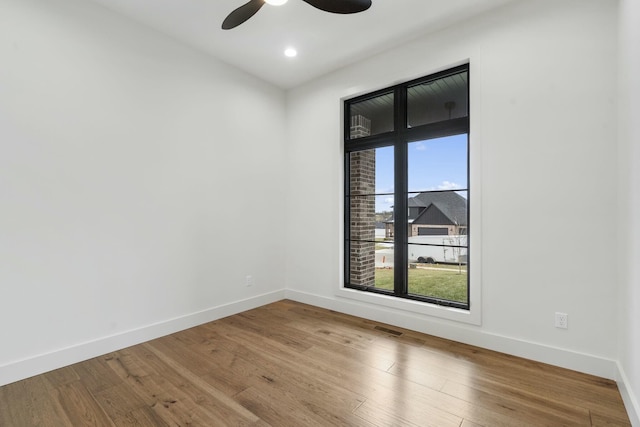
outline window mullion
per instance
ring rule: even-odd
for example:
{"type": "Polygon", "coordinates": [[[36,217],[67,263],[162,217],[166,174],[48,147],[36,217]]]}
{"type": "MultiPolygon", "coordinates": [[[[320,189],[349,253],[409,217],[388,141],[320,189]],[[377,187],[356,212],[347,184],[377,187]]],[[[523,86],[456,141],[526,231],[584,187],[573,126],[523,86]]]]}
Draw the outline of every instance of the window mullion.
{"type": "Polygon", "coordinates": [[[345,226],[344,243],[345,252],[344,255],[344,263],[345,267],[344,272],[344,283],[350,283],[350,279],[351,265],[350,261],[351,239],[351,234],[350,219],[351,215],[350,200],[351,196],[350,187],[350,181],[351,171],[348,151],[344,160],[344,174],[345,178],[344,183],[344,222],[345,226]]]}
{"type": "Polygon", "coordinates": [[[394,199],[394,268],[394,294],[399,295],[406,295],[408,291],[407,269],[408,261],[408,242],[407,232],[408,228],[407,177],[407,144],[404,137],[406,126],[406,91],[401,87],[395,90],[394,121],[395,132],[394,143],[395,168],[394,181],[395,192],[394,199]]]}
{"type": "Polygon", "coordinates": [[[406,172],[407,156],[407,146],[403,143],[398,139],[395,145],[394,155],[395,165],[395,184],[394,207],[394,291],[395,295],[406,295],[408,291],[407,286],[407,267],[408,263],[407,259],[408,255],[407,250],[408,246],[407,235],[408,224],[407,217],[408,205],[406,196],[407,186],[406,172]]]}

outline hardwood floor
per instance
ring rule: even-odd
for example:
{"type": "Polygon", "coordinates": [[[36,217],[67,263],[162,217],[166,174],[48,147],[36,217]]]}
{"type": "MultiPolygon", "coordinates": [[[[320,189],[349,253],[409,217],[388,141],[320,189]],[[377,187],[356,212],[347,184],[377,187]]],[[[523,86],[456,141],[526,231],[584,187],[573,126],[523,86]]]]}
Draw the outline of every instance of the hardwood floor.
{"type": "Polygon", "coordinates": [[[0,425],[13,427],[38,426],[362,426],[454,426],[458,427],[495,426],[630,426],[616,383],[611,381],[409,331],[290,301],[281,301],[266,306],[5,386],[0,388],[0,425]]]}

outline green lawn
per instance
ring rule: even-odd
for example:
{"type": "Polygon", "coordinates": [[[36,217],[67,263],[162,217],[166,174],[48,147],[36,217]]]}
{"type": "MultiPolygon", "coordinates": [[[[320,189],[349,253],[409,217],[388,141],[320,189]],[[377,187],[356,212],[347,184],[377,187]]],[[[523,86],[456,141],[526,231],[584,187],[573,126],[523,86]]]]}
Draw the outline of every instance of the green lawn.
{"type": "MultiPolygon", "coordinates": [[[[460,272],[457,265],[442,265],[434,264],[431,269],[413,268],[408,269],[409,281],[409,293],[414,294],[438,298],[465,303],[467,302],[467,275],[466,266],[462,266],[460,272]]],[[[393,269],[376,269],[375,286],[382,289],[393,289],[393,269]]]]}

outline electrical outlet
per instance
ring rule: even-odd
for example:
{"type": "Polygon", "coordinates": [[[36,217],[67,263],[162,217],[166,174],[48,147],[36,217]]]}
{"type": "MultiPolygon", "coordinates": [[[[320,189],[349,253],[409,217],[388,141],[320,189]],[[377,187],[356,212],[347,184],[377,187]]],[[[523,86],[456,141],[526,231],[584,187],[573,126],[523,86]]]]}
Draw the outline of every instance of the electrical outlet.
{"type": "Polygon", "coordinates": [[[245,279],[245,284],[248,288],[249,287],[253,286],[254,282],[254,280],[253,276],[249,275],[247,275],[245,279]]]}
{"type": "Polygon", "coordinates": [[[568,327],[568,314],[559,312],[555,312],[555,326],[556,328],[567,329],[568,327]]]}

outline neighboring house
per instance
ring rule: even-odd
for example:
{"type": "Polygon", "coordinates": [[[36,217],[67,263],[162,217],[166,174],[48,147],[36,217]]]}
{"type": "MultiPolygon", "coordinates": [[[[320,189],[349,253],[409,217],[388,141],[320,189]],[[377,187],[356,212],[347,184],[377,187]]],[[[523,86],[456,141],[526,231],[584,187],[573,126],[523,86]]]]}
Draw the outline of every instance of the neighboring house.
{"type": "MultiPolygon", "coordinates": [[[[443,191],[441,192],[422,192],[408,200],[408,212],[409,216],[408,221],[408,237],[423,235],[463,235],[467,234],[467,199],[463,197],[454,191],[443,191]]],[[[393,221],[386,221],[385,234],[388,238],[393,237],[394,226],[393,221]]]]}

